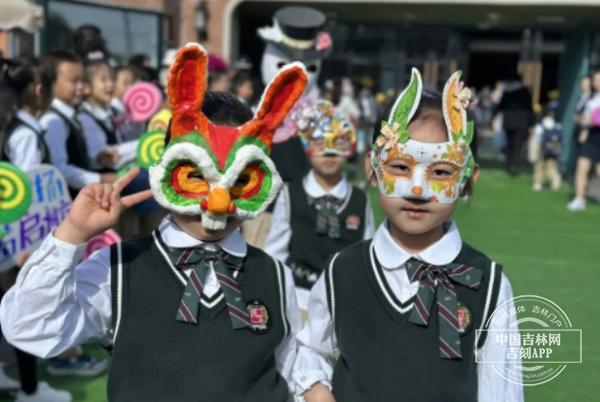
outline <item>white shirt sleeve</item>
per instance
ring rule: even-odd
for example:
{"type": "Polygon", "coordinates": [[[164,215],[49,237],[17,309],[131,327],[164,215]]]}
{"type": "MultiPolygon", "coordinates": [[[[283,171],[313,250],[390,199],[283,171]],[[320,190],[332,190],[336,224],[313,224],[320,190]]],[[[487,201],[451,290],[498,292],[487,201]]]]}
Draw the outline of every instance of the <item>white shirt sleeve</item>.
{"type": "Polygon", "coordinates": [[[285,311],[289,326],[289,332],[287,336],[275,350],[275,355],[276,367],[281,376],[287,381],[290,391],[293,392],[293,384],[292,373],[297,354],[297,342],[296,338],[301,326],[301,320],[300,313],[296,298],[293,276],[291,270],[286,266],[282,264],[283,268],[285,285],[285,293],[286,307],[285,311]]]}
{"type": "Polygon", "coordinates": [[[8,153],[11,163],[12,163],[21,169],[27,171],[39,165],[43,159],[38,144],[38,135],[31,129],[25,126],[21,126],[11,135],[8,141],[8,153]]]}
{"type": "Polygon", "coordinates": [[[292,376],[296,399],[303,401],[302,395],[319,381],[331,389],[331,382],[337,346],[332,319],[328,305],[325,278],[322,274],[311,290],[309,300],[308,319],[297,337],[299,345],[298,354],[292,376]]]}
{"type": "Polygon", "coordinates": [[[289,193],[286,185],[281,191],[275,202],[275,206],[273,211],[271,225],[266,238],[265,251],[273,257],[285,263],[289,255],[289,244],[292,236],[289,212],[290,207],[289,198],[289,193]]]}
{"type": "Polygon", "coordinates": [[[0,306],[0,324],[7,341],[19,349],[43,358],[55,356],[75,346],[91,340],[99,340],[104,343],[109,343],[112,324],[112,314],[110,280],[110,247],[100,250],[78,265],[84,245],[77,246],[64,242],[49,235],[32,255],[19,273],[15,284],[5,295],[0,306]]]}
{"type": "MultiPolygon", "coordinates": [[[[524,402],[523,386],[507,380],[500,375],[497,371],[515,373],[520,371],[521,362],[520,359],[506,360],[508,344],[503,345],[498,342],[494,342],[489,339],[495,329],[499,331],[512,330],[517,329],[510,325],[516,322],[515,308],[508,308],[509,315],[508,319],[504,318],[500,313],[492,317],[489,328],[492,332],[488,332],[488,338],[482,347],[477,353],[479,354],[478,361],[482,362],[477,365],[478,379],[478,402],[524,402]],[[483,363],[490,362],[506,361],[503,368],[499,368],[497,364],[483,363]]],[[[503,272],[501,280],[498,298],[496,307],[513,298],[513,293],[512,288],[508,279],[503,272]]]]}
{"type": "Polygon", "coordinates": [[[62,120],[58,116],[51,114],[47,114],[41,119],[42,126],[46,128],[45,139],[50,151],[51,163],[60,170],[69,186],[76,188],[82,188],[86,185],[92,183],[100,182],[100,174],[80,168],[68,163],[68,159],[66,146],[67,138],[67,128],[62,120]]]}
{"type": "Polygon", "coordinates": [[[372,207],[370,202],[368,193],[366,193],[367,201],[366,205],[365,218],[365,227],[364,229],[363,240],[371,239],[375,232],[375,221],[372,207]]]}

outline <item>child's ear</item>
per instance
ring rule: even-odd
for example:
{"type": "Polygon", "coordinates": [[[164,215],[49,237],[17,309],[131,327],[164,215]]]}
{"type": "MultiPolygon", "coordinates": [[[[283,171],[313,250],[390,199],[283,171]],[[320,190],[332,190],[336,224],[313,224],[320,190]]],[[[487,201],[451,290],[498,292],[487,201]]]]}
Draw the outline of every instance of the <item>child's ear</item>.
{"type": "Polygon", "coordinates": [[[470,179],[464,187],[461,194],[461,197],[470,196],[473,194],[473,190],[475,185],[479,178],[480,170],[479,166],[480,165],[476,164],[473,168],[473,172],[470,179]]]}
{"type": "Polygon", "coordinates": [[[372,150],[365,155],[364,160],[364,162],[363,160],[367,179],[371,186],[375,188],[377,187],[377,181],[373,167],[371,161],[371,154],[372,150]]]}
{"type": "Polygon", "coordinates": [[[36,98],[40,99],[44,97],[44,90],[43,85],[42,83],[38,83],[34,85],[34,94],[36,98]]]}
{"type": "Polygon", "coordinates": [[[473,186],[475,185],[479,178],[480,172],[480,168],[478,164],[475,164],[474,169],[473,167],[473,172],[472,176],[470,180],[473,186]]]}

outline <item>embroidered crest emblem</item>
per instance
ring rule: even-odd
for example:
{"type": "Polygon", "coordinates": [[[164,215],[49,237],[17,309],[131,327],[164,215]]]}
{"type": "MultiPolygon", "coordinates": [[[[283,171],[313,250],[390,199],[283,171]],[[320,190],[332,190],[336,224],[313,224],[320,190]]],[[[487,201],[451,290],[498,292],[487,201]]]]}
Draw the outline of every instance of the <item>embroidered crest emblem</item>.
{"type": "Polygon", "coordinates": [[[249,316],[250,323],[249,330],[256,334],[262,334],[267,333],[270,327],[269,312],[267,308],[264,304],[257,300],[254,300],[247,304],[247,309],[249,316]]]}
{"type": "Polygon", "coordinates": [[[347,216],[346,221],[346,229],[351,230],[358,230],[360,226],[361,220],[359,216],[354,214],[347,216]]]}
{"type": "Polygon", "coordinates": [[[464,335],[470,330],[472,322],[472,313],[465,304],[459,301],[457,305],[458,331],[460,335],[464,335]]]}

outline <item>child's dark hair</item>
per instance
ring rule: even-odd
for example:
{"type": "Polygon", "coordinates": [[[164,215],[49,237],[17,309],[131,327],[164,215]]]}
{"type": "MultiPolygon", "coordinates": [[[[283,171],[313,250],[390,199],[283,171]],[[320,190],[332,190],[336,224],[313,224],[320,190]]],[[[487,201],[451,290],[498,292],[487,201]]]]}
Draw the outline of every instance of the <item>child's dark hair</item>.
{"type": "Polygon", "coordinates": [[[232,82],[232,88],[234,91],[236,90],[242,85],[247,82],[254,83],[253,77],[252,76],[249,72],[245,71],[237,71],[233,77],[232,82]]]}
{"type": "Polygon", "coordinates": [[[18,107],[31,104],[35,100],[31,97],[36,95],[27,89],[33,84],[40,83],[40,66],[39,62],[35,57],[27,56],[22,56],[14,59],[0,59],[0,64],[3,66],[2,81],[8,89],[12,91],[18,107]]]}
{"type": "Polygon", "coordinates": [[[57,78],[58,69],[61,63],[81,63],[80,58],[75,54],[69,51],[63,50],[51,50],[42,61],[40,69],[40,75],[41,79],[43,96],[46,100],[50,100],[52,97],[52,87],[57,78]]]}
{"type": "Polygon", "coordinates": [[[14,93],[10,87],[4,82],[0,81],[0,144],[4,144],[3,140],[4,132],[13,116],[16,111],[14,106],[16,102],[14,93]]]}
{"type": "MultiPolygon", "coordinates": [[[[424,90],[422,93],[420,102],[410,122],[418,121],[426,121],[437,120],[445,128],[446,126],[443,114],[442,101],[442,97],[440,93],[431,91],[424,90]]],[[[372,143],[374,144],[380,134],[382,121],[380,120],[376,125],[372,138],[372,143]]],[[[386,119],[391,111],[391,107],[385,114],[386,119]]]]}
{"type": "Polygon", "coordinates": [[[124,71],[129,71],[135,79],[136,74],[136,70],[134,66],[130,65],[119,65],[113,68],[114,78],[115,78],[115,80],[119,73],[123,72],[124,71]]]}
{"type": "Polygon", "coordinates": [[[94,76],[101,67],[107,67],[112,75],[112,69],[110,65],[107,60],[104,59],[100,60],[95,60],[89,61],[84,63],[84,80],[87,84],[91,84],[94,76]]]}
{"type": "MultiPolygon", "coordinates": [[[[214,92],[208,91],[205,95],[202,107],[202,111],[209,120],[214,123],[220,125],[236,127],[245,123],[253,118],[253,113],[251,109],[243,103],[234,95],[228,92],[214,92]]],[[[165,141],[165,145],[169,143],[170,139],[170,129],[168,129],[165,141]]]]}
{"type": "Polygon", "coordinates": [[[82,25],[74,32],[73,39],[73,45],[75,54],[79,56],[83,61],[90,60],[108,59],[110,55],[106,47],[106,44],[100,29],[94,25],[82,25]]]}

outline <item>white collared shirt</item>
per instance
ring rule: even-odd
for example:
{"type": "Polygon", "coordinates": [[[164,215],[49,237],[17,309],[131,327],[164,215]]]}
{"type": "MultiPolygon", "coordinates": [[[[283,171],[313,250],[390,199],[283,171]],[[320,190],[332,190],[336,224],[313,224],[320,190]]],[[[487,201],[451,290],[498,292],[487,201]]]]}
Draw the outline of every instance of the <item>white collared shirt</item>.
{"type": "MultiPolygon", "coordinates": [[[[96,183],[100,181],[100,174],[86,170],[68,163],[67,146],[66,146],[69,130],[60,116],[51,110],[49,110],[40,118],[40,124],[46,131],[44,136],[50,152],[50,158],[53,165],[59,169],[70,187],[79,189],[90,183],[96,183]]],[[[52,101],[51,106],[70,119],[75,121],[75,108],[56,98],[52,101]]]]}
{"type": "MultiPolygon", "coordinates": [[[[87,261],[79,262],[86,245],[72,245],[49,235],[20,271],[15,284],[4,296],[0,305],[0,324],[5,337],[12,345],[31,354],[42,357],[54,356],[77,345],[96,340],[109,345],[112,341],[112,305],[110,263],[110,247],[95,252],[87,261]]],[[[300,327],[300,315],[297,305],[291,271],[286,266],[284,270],[285,278],[286,314],[290,327],[289,334],[276,349],[275,356],[278,372],[291,384],[291,372],[296,355],[296,335],[300,327]]],[[[196,246],[202,242],[182,230],[167,217],[159,225],[160,236],[168,247],[183,248],[196,246]]],[[[246,255],[247,246],[238,230],[216,243],[231,255],[242,257],[246,255]]],[[[214,271],[210,269],[203,292],[208,298],[214,295],[221,289],[214,271]]]]}
{"type": "Polygon", "coordinates": [[[27,171],[41,164],[43,156],[39,146],[38,141],[43,141],[41,134],[43,130],[36,118],[26,111],[21,109],[16,112],[16,117],[26,124],[19,126],[10,136],[5,146],[5,150],[10,162],[21,169],[27,171]]]}
{"type": "Polygon", "coordinates": [[[125,112],[125,106],[121,100],[122,99],[120,99],[116,97],[111,98],[110,107],[114,109],[118,115],[119,115],[125,112]]]}
{"type": "MultiPolygon", "coordinates": [[[[322,275],[311,290],[308,307],[309,317],[303,328],[298,335],[299,348],[298,355],[292,376],[295,386],[297,400],[303,401],[302,394],[314,384],[320,382],[330,387],[337,348],[337,340],[328,305],[325,281],[322,275]]],[[[442,238],[426,249],[416,254],[410,254],[394,241],[387,228],[386,220],[379,227],[373,238],[373,250],[383,269],[383,274],[391,290],[400,303],[408,302],[417,292],[419,283],[409,281],[404,264],[409,258],[414,257],[431,264],[442,265],[452,262],[458,255],[462,247],[462,239],[456,226],[453,222],[442,238]]],[[[479,364],[477,368],[478,376],[478,402],[523,402],[523,386],[514,384],[501,377],[490,364],[479,364]]],[[[504,361],[508,345],[502,346],[496,342],[486,342],[477,352],[481,357],[480,361],[504,361]]],[[[511,285],[503,272],[496,307],[513,297],[511,285]]],[[[508,328],[516,319],[499,320],[495,314],[490,324],[490,328],[508,328]]],[[[408,312],[413,305],[398,306],[393,302],[394,308],[408,312]]],[[[520,361],[513,361],[505,365],[512,366],[511,370],[519,370],[520,361]]],[[[387,293],[382,286],[382,292],[387,293]]],[[[515,309],[509,309],[513,314],[515,309]]],[[[377,357],[373,356],[375,362],[377,357]]]]}
{"type": "Polygon", "coordinates": [[[86,140],[89,160],[95,168],[102,168],[97,163],[97,155],[112,146],[108,144],[108,139],[105,132],[95,119],[99,120],[104,124],[106,128],[114,132],[118,142],[115,146],[119,153],[119,159],[115,164],[109,167],[118,168],[129,162],[133,161],[136,157],[138,141],[137,140],[125,142],[120,141],[113,122],[113,115],[110,107],[104,108],[93,105],[86,101],[82,103],[81,107],[86,113],[78,113],[77,117],[82,127],[83,134],[86,140]]]}
{"type": "MultiPolygon", "coordinates": [[[[289,256],[289,244],[292,236],[289,192],[284,188],[280,193],[276,200],[272,216],[271,225],[266,240],[265,247],[265,251],[278,260],[285,262],[289,256]]],[[[331,195],[340,200],[346,198],[351,189],[351,185],[344,174],[342,178],[331,190],[326,191],[318,182],[312,169],[304,179],[303,184],[305,192],[311,197],[318,198],[327,195],[331,195]]],[[[365,214],[365,226],[363,235],[363,239],[368,239],[372,237],[374,232],[374,219],[370,203],[367,197],[367,202],[365,214]]],[[[298,287],[296,291],[300,308],[306,311],[308,304],[309,290],[298,287]]]]}

